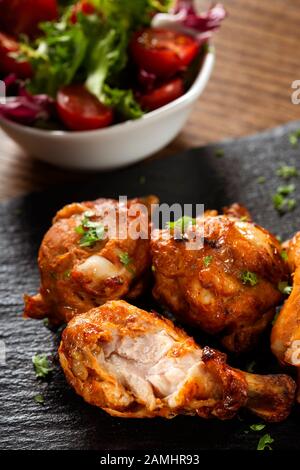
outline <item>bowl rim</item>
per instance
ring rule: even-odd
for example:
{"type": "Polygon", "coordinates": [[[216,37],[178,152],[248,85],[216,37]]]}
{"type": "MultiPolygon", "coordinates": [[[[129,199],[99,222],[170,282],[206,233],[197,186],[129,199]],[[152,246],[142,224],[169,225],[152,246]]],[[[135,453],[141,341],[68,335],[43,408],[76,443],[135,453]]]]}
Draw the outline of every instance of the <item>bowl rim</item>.
{"type": "Polygon", "coordinates": [[[215,49],[211,46],[209,46],[209,50],[205,53],[202,65],[197,76],[189,90],[185,94],[173,101],[155,110],[150,112],[135,120],[131,119],[108,127],[99,129],[82,131],[48,130],[35,128],[18,123],[0,116],[0,127],[2,123],[25,133],[42,137],[49,136],[68,139],[78,139],[84,137],[91,137],[97,135],[114,135],[115,133],[126,132],[142,126],[145,122],[153,121],[160,117],[160,115],[172,113],[173,110],[180,109],[199,96],[205,87],[215,60],[215,49]]]}

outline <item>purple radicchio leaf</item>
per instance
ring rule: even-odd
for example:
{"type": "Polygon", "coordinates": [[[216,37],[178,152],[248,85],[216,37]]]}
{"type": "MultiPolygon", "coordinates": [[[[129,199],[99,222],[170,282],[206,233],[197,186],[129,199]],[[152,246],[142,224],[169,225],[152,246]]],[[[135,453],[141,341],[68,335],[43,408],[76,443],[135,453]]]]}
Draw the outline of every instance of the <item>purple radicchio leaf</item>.
{"type": "Polygon", "coordinates": [[[44,120],[49,120],[54,112],[54,103],[53,99],[46,95],[31,95],[23,86],[19,86],[19,96],[8,98],[5,104],[0,104],[0,116],[20,124],[29,125],[33,125],[35,121],[39,119],[44,120]]]}
{"type": "Polygon", "coordinates": [[[162,13],[159,13],[154,16],[152,20],[152,26],[159,28],[167,28],[185,32],[194,36],[201,42],[207,41],[220,26],[227,14],[222,4],[221,3],[213,4],[205,11],[199,12],[196,0],[178,0],[172,12],[166,14],[162,13]]]}

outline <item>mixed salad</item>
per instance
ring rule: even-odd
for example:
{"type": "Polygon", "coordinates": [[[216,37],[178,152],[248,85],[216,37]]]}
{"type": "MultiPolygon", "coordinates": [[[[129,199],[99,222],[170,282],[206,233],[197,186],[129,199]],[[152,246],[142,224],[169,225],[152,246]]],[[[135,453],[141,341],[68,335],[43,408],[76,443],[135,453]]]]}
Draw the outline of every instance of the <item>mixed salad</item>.
{"type": "Polygon", "coordinates": [[[76,1],[37,0],[0,0],[0,77],[5,81],[7,93],[10,97],[5,104],[0,104],[0,115],[18,123],[42,128],[78,131],[102,128],[121,121],[140,118],[144,113],[158,108],[180,97],[190,85],[198,70],[210,36],[220,25],[226,14],[221,4],[212,5],[204,12],[197,7],[197,1],[185,0],[83,0],[76,1]]]}

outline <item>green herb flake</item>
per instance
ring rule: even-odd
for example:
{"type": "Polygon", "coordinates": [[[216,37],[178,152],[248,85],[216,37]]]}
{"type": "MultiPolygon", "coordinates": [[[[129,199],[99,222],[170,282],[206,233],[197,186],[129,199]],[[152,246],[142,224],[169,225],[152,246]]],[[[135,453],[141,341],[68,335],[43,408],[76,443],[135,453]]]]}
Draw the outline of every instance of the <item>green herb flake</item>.
{"type": "Polygon", "coordinates": [[[75,232],[81,236],[78,244],[82,247],[90,247],[99,241],[103,240],[105,235],[105,228],[101,222],[94,221],[90,220],[95,214],[91,211],[87,211],[83,214],[83,218],[80,225],[75,228],[75,232]]]}
{"type": "Polygon", "coordinates": [[[32,361],[36,375],[36,377],[40,378],[44,378],[48,376],[48,375],[53,369],[46,355],[44,354],[37,354],[32,357],[32,361]]]}
{"type": "Polygon", "coordinates": [[[263,430],[266,426],[265,424],[254,424],[250,426],[250,428],[252,431],[259,432],[263,430]]]}
{"type": "Polygon", "coordinates": [[[66,270],[63,274],[63,278],[64,280],[68,280],[69,279],[71,274],[71,270],[69,269],[70,270],[66,270]]]}
{"type": "Polygon", "coordinates": [[[281,258],[285,261],[287,262],[288,260],[288,255],[286,251],[284,249],[281,253],[281,258]]]}
{"type": "Polygon", "coordinates": [[[297,201],[293,198],[287,198],[282,194],[278,192],[278,193],[274,194],[272,198],[273,200],[273,204],[275,209],[282,215],[285,213],[290,212],[294,210],[297,204],[297,201]]]}
{"type": "Polygon", "coordinates": [[[289,286],[287,282],[285,281],[283,281],[278,283],[278,289],[281,293],[286,295],[290,295],[292,291],[292,286],[289,286]]]}
{"type": "Polygon", "coordinates": [[[271,444],[275,441],[274,440],[270,435],[271,434],[264,434],[260,439],[257,446],[257,450],[264,450],[269,449],[267,450],[272,450],[271,444]]]}
{"type": "Polygon", "coordinates": [[[43,405],[45,401],[44,396],[40,394],[38,394],[34,396],[34,401],[39,404],[42,404],[43,405]]]}
{"type": "Polygon", "coordinates": [[[84,235],[85,233],[85,231],[82,225],[78,225],[80,226],[75,227],[75,232],[80,235],[84,235]]]}
{"type": "Polygon", "coordinates": [[[49,319],[50,318],[44,318],[43,321],[43,325],[47,328],[48,328],[50,324],[49,319]]]}
{"type": "Polygon", "coordinates": [[[242,216],[241,218],[240,216],[240,221],[244,222],[248,222],[249,220],[248,216],[242,216]]]}
{"type": "Polygon", "coordinates": [[[280,177],[287,180],[293,177],[297,177],[298,175],[298,171],[295,166],[289,166],[291,165],[282,164],[277,170],[276,174],[280,177]]]}
{"type": "Polygon", "coordinates": [[[286,185],[283,185],[278,187],[276,192],[282,195],[288,195],[295,191],[295,184],[290,184],[286,185]]]}
{"type": "Polygon", "coordinates": [[[134,269],[130,266],[133,262],[133,260],[129,255],[127,252],[123,252],[119,254],[119,257],[120,261],[132,275],[133,274],[135,273],[134,269]]]}
{"type": "Polygon", "coordinates": [[[252,287],[256,286],[258,283],[258,279],[257,274],[249,271],[246,271],[241,274],[241,279],[243,283],[244,284],[248,284],[252,287]]]}
{"type": "Polygon", "coordinates": [[[273,200],[273,204],[275,209],[280,212],[283,210],[284,203],[285,199],[281,194],[277,193],[275,194],[274,194],[272,198],[273,200]]]}
{"type": "Polygon", "coordinates": [[[263,176],[259,176],[257,179],[257,183],[260,184],[264,184],[266,181],[266,177],[263,176]]]}
{"type": "Polygon", "coordinates": [[[214,256],[205,256],[203,260],[203,263],[205,267],[207,267],[211,264],[213,257],[214,256]]]}
{"type": "Polygon", "coordinates": [[[153,264],[151,267],[152,272],[155,272],[156,270],[155,266],[153,264]]]}
{"type": "Polygon", "coordinates": [[[189,226],[194,225],[196,225],[196,219],[189,216],[184,216],[172,222],[167,222],[166,227],[171,230],[180,230],[181,232],[185,232],[189,226]]]}
{"type": "Polygon", "coordinates": [[[300,129],[297,130],[289,134],[289,141],[292,147],[297,147],[299,139],[300,139],[300,129]]]}
{"type": "Polygon", "coordinates": [[[294,199],[288,199],[287,202],[287,206],[288,212],[293,211],[295,208],[297,204],[297,201],[294,199]]]}
{"type": "Polygon", "coordinates": [[[215,152],[215,156],[218,158],[220,158],[224,157],[225,153],[223,149],[219,148],[221,149],[217,149],[215,152]]]}

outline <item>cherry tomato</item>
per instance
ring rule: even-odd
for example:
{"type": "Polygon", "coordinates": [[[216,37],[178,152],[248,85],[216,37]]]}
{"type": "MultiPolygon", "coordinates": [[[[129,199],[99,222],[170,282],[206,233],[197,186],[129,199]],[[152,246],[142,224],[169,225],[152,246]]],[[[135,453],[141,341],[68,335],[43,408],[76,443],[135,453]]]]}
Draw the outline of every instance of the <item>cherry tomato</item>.
{"type": "Polygon", "coordinates": [[[85,15],[89,15],[95,13],[95,8],[89,1],[85,0],[81,0],[73,6],[71,15],[70,20],[74,25],[77,21],[77,16],[80,12],[85,15]]]}
{"type": "Polygon", "coordinates": [[[0,17],[0,29],[13,35],[26,34],[31,37],[33,37],[39,34],[38,24],[43,21],[50,21],[58,19],[58,11],[57,0],[0,0],[0,7],[1,12],[0,17]]]}
{"type": "Polygon", "coordinates": [[[28,78],[32,76],[32,69],[30,63],[26,61],[18,61],[14,58],[9,56],[10,54],[19,51],[19,45],[17,41],[13,38],[7,35],[0,32],[0,70],[3,74],[7,75],[11,73],[15,74],[18,78],[28,78]]]}
{"type": "Polygon", "coordinates": [[[143,108],[150,111],[158,108],[167,104],[172,101],[173,101],[184,94],[184,89],[183,80],[180,78],[175,78],[145,94],[141,95],[138,99],[139,102],[142,107],[143,108]]]}
{"type": "Polygon", "coordinates": [[[130,45],[130,50],[133,58],[137,65],[148,72],[153,73],[159,77],[169,77],[181,70],[186,68],[196,56],[199,50],[199,43],[193,38],[185,34],[163,29],[153,29],[149,28],[135,34],[130,45]]]}
{"type": "Polygon", "coordinates": [[[82,85],[69,85],[60,90],[57,95],[57,108],[59,116],[68,129],[78,131],[97,129],[108,126],[112,123],[113,115],[112,109],[104,105],[94,96],[87,91],[82,85]]]}

